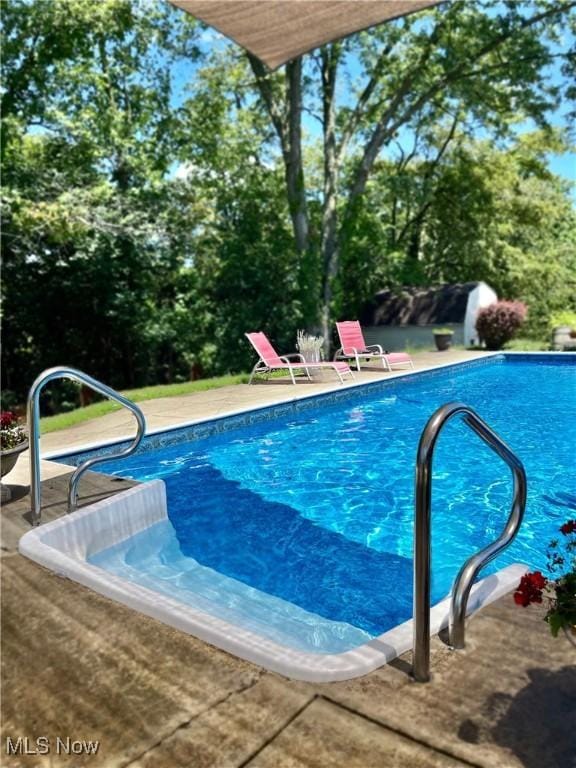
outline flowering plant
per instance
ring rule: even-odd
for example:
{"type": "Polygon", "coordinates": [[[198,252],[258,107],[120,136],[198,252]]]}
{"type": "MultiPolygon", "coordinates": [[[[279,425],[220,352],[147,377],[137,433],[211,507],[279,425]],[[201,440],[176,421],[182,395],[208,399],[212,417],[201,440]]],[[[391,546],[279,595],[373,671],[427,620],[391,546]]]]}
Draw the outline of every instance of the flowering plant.
{"type": "Polygon", "coordinates": [[[12,449],[27,441],[27,435],[25,430],[18,422],[17,416],[12,411],[2,411],[0,414],[0,450],[4,451],[12,449]]]}
{"type": "Polygon", "coordinates": [[[476,321],[476,329],[480,337],[489,350],[497,350],[502,348],[504,344],[511,340],[525,321],[527,314],[526,305],[518,301],[500,301],[481,309],[478,313],[476,321]]]}
{"type": "Polygon", "coordinates": [[[548,609],[545,618],[550,628],[551,634],[556,637],[560,629],[572,631],[576,625],[576,520],[569,520],[558,529],[564,538],[561,540],[555,539],[550,542],[547,553],[548,564],[547,569],[553,577],[545,577],[540,571],[524,574],[514,595],[514,599],[517,604],[526,607],[532,603],[541,603],[546,600],[548,609]]]}

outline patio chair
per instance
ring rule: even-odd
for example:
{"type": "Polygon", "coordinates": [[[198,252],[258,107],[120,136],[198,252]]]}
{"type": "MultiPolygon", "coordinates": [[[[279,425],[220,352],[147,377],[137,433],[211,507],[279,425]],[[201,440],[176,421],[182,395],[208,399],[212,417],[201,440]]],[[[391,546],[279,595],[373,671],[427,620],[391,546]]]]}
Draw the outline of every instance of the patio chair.
{"type": "Polygon", "coordinates": [[[263,332],[245,333],[247,338],[259,356],[259,360],[255,365],[250,376],[249,385],[257,373],[268,373],[274,370],[288,370],[293,384],[296,384],[295,372],[303,370],[308,378],[311,379],[310,370],[325,369],[333,369],[339,377],[341,383],[344,383],[344,376],[349,375],[353,380],[354,376],[348,364],[344,362],[321,362],[313,363],[305,361],[303,356],[298,353],[280,356],[276,351],[266,336],[263,332]],[[291,362],[291,358],[296,359],[291,362]]]}
{"type": "Polygon", "coordinates": [[[356,365],[356,370],[360,370],[360,360],[381,360],[384,369],[390,371],[395,366],[405,366],[414,367],[411,357],[406,353],[391,353],[384,351],[380,345],[366,345],[359,321],[344,321],[336,323],[341,347],[335,352],[334,361],[355,359],[356,365]]]}

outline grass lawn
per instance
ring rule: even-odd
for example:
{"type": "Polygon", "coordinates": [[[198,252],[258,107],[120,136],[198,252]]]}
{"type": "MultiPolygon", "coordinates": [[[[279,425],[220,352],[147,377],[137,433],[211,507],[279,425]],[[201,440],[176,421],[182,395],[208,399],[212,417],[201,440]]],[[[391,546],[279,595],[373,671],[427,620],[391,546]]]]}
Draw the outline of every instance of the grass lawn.
{"type": "MultiPolygon", "coordinates": [[[[524,351],[528,352],[539,351],[550,351],[550,341],[528,337],[518,337],[513,339],[505,344],[502,351],[524,351]]],[[[433,345],[423,346],[416,346],[406,345],[405,351],[409,354],[415,354],[419,352],[432,351],[435,349],[433,345]]],[[[451,344],[450,350],[461,350],[478,351],[479,347],[470,347],[460,344],[451,344]]]]}
{"type": "Polygon", "coordinates": [[[504,345],[504,351],[508,350],[511,351],[550,351],[550,342],[539,339],[524,337],[519,337],[513,339],[504,345]]]}
{"type": "MultiPolygon", "coordinates": [[[[139,402],[166,397],[172,397],[248,382],[250,374],[239,374],[166,385],[159,385],[130,390],[126,390],[121,393],[134,402],[139,402]]],[[[117,410],[123,407],[113,401],[106,400],[63,413],[41,418],[41,433],[47,433],[57,431],[104,415],[117,410]]]]}

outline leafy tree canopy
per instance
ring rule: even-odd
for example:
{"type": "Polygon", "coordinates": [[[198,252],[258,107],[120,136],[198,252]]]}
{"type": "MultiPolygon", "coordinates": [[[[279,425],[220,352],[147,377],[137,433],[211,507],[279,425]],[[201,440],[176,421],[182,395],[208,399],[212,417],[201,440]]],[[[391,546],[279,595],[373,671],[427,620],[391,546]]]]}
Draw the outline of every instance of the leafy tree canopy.
{"type": "Polygon", "coordinates": [[[206,49],[193,18],[158,0],[6,0],[2,20],[4,89],[2,93],[4,386],[21,397],[36,374],[45,366],[68,362],[120,387],[249,367],[251,355],[242,333],[262,327],[281,345],[292,348],[297,327],[319,328],[329,337],[334,315],[355,313],[374,290],[397,284],[486,279],[506,298],[527,300],[532,331],[543,332],[551,312],[574,307],[574,216],[568,187],[548,170],[547,155],[570,149],[570,133],[551,124],[560,104],[569,113],[574,90],[574,1],[531,0],[526,3],[458,0],[328,45],[271,73],[232,43],[206,49]]]}

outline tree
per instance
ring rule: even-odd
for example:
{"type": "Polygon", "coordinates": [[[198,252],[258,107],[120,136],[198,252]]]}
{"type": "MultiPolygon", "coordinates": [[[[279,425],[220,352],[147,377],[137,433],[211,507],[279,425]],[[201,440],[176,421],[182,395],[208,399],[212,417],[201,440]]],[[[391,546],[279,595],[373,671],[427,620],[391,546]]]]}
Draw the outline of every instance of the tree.
{"type": "Polygon", "coordinates": [[[22,392],[42,367],[65,361],[85,368],[115,385],[143,384],[156,368],[155,352],[161,347],[142,343],[144,337],[158,341],[159,334],[149,333],[157,304],[176,294],[177,273],[186,256],[185,227],[193,228],[194,206],[182,205],[181,187],[169,176],[174,147],[171,63],[178,57],[195,55],[191,21],[154,2],[48,0],[12,0],[3,7],[3,36],[5,87],[3,98],[3,167],[4,171],[2,247],[4,267],[3,298],[5,355],[3,373],[4,385],[22,392]]]}
{"type": "Polygon", "coordinates": [[[521,299],[529,306],[528,331],[538,337],[546,336],[548,317],[554,312],[574,305],[576,294],[576,219],[568,182],[554,175],[548,167],[548,152],[565,152],[569,146],[561,132],[545,130],[524,134],[499,149],[488,140],[473,140],[458,132],[432,175],[430,161],[420,154],[408,167],[399,162],[381,161],[375,165],[355,227],[349,233],[347,249],[343,252],[343,268],[351,277],[340,299],[344,312],[356,315],[365,301],[384,285],[426,285],[449,282],[487,281],[502,298],[521,299]],[[361,262],[355,257],[360,251],[363,255],[361,262]]]}
{"type": "Polygon", "coordinates": [[[567,146],[546,126],[548,110],[571,91],[545,79],[548,65],[558,56],[566,76],[573,65],[559,46],[559,26],[575,21],[571,2],[496,3],[455,1],[436,11],[377,28],[326,47],[272,74],[231,45],[208,54],[196,48],[195,26],[190,17],[157,0],[8,0],[4,6],[3,261],[4,383],[21,397],[41,368],[68,361],[119,387],[199,375],[247,368],[252,360],[243,332],[264,327],[280,347],[291,347],[298,327],[319,327],[329,339],[330,314],[355,313],[374,289],[403,283],[485,278],[504,296],[528,301],[533,331],[541,331],[551,310],[569,305],[573,265],[573,215],[566,188],[546,170],[545,152],[567,146]],[[518,120],[537,122],[540,131],[517,141],[518,120]],[[183,60],[192,78],[186,93],[182,84],[183,60]]]}
{"type": "Polygon", "coordinates": [[[189,274],[194,275],[195,289],[189,309],[197,319],[197,340],[201,346],[193,359],[204,373],[223,373],[230,370],[245,370],[253,364],[253,355],[244,337],[244,332],[264,328],[279,346],[291,346],[303,312],[298,288],[301,265],[290,232],[288,208],[283,192],[281,169],[265,152],[269,131],[266,119],[253,104],[244,105],[237,99],[235,88],[242,88],[246,70],[241,63],[226,58],[227,66],[222,68],[219,56],[199,70],[191,87],[192,93],[180,111],[179,158],[190,197],[197,200],[203,211],[190,251],[189,274]]]}
{"type": "Polygon", "coordinates": [[[419,137],[448,115],[462,128],[471,125],[500,137],[509,135],[520,115],[545,125],[547,115],[561,97],[560,89],[547,81],[546,70],[556,56],[569,57],[552,49],[575,2],[551,0],[535,0],[528,4],[512,2],[467,2],[455,0],[436,9],[323,47],[319,52],[292,61],[278,74],[270,74],[254,57],[249,58],[262,104],[267,111],[281,149],[285,172],[286,188],[296,247],[302,258],[313,249],[318,249],[323,281],[318,302],[321,316],[308,321],[319,321],[325,338],[329,338],[333,300],[340,274],[341,256],[360,210],[367,184],[379,157],[406,132],[419,137]],[[322,213],[319,242],[314,242],[309,211],[311,189],[307,188],[302,146],[302,117],[305,109],[317,115],[321,125],[323,157],[323,184],[320,193],[322,213]],[[343,72],[353,58],[361,72],[363,84],[356,88],[354,102],[349,101],[350,86],[342,84],[343,72]],[[342,178],[348,160],[349,177],[342,178]]]}

